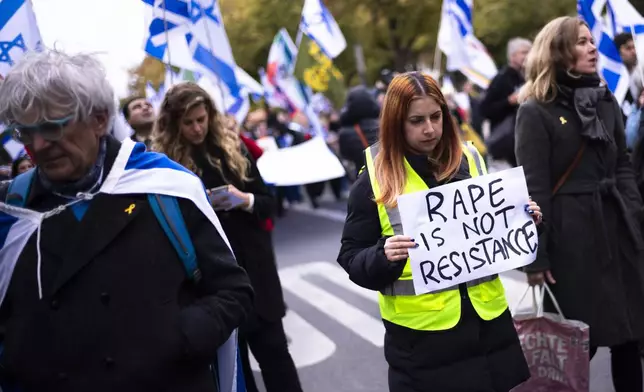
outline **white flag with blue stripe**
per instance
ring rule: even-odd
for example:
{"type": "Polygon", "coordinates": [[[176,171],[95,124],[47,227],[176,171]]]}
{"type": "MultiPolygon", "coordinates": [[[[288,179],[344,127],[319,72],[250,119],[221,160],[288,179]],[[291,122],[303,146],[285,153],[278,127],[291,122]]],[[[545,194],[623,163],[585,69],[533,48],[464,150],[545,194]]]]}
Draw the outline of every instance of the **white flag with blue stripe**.
{"type": "Polygon", "coordinates": [[[331,59],[337,57],[346,47],[346,41],[344,36],[333,16],[324,4],[322,0],[305,0],[300,27],[303,33],[307,35],[316,42],[322,51],[331,59]]]}
{"type": "Polygon", "coordinates": [[[473,32],[472,5],[472,0],[443,0],[438,39],[438,46],[447,58],[447,71],[460,71],[472,81],[483,88],[487,88],[490,82],[498,72],[496,65],[484,46],[476,37],[473,32]]]}
{"type": "Polygon", "coordinates": [[[232,96],[238,96],[240,88],[235,72],[236,66],[230,44],[226,34],[218,2],[213,0],[143,0],[151,9],[153,15],[148,28],[148,34],[144,47],[146,52],[168,64],[196,71],[226,86],[232,96]]]}
{"type": "MultiPolygon", "coordinates": [[[[124,139],[114,164],[98,193],[115,194],[162,194],[190,200],[208,219],[228,246],[230,248],[227,238],[216,215],[209,202],[201,180],[193,173],[162,154],[147,152],[144,144],[124,139]]],[[[0,276],[0,305],[4,299],[15,266],[22,251],[30,237],[36,233],[43,220],[57,212],[42,213],[15,207],[0,202],[0,276]]],[[[218,356],[220,392],[237,392],[237,345],[235,332],[218,350],[218,356]]]]}
{"type": "MultiPolygon", "coordinates": [[[[608,0],[606,5],[607,9],[608,30],[611,37],[622,32],[630,32],[639,40],[644,34],[644,18],[628,0],[608,0]]],[[[596,3],[602,3],[596,0],[595,0],[596,3]]]]}
{"type": "Polygon", "coordinates": [[[608,32],[608,28],[604,24],[601,18],[601,11],[607,0],[578,0],[578,14],[589,26],[596,45],[599,57],[598,60],[598,72],[604,80],[620,105],[621,105],[628,91],[630,78],[629,73],[621,58],[619,51],[608,32]]]}
{"type": "Polygon", "coordinates": [[[154,89],[153,85],[149,81],[146,85],[145,92],[146,98],[153,108],[156,114],[158,114],[160,108],[166,93],[165,83],[162,83],[159,88],[159,90],[154,89]]]}
{"type": "Polygon", "coordinates": [[[3,147],[12,160],[14,160],[26,153],[26,151],[23,144],[15,140],[10,132],[5,131],[3,126],[4,125],[0,124],[0,141],[3,147]]]}
{"type": "Polygon", "coordinates": [[[42,49],[42,41],[30,0],[0,0],[0,79],[1,81],[17,61],[28,51],[37,51],[42,49]]]}

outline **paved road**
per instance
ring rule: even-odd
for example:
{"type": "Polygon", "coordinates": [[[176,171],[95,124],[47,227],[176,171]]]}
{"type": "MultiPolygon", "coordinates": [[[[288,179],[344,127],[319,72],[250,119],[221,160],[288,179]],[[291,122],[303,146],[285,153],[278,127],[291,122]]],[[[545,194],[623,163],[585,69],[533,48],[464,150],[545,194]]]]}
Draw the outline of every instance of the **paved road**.
{"type": "MultiPolygon", "coordinates": [[[[305,392],[387,392],[387,368],[383,355],[383,327],[379,317],[376,294],[352,284],[335,262],[346,208],[343,202],[323,201],[320,209],[313,211],[305,205],[291,209],[285,217],[278,221],[274,239],[281,277],[289,310],[285,323],[290,342],[290,349],[298,367],[305,392]]],[[[601,349],[591,364],[591,392],[612,392],[608,352],[601,349]]],[[[514,272],[503,277],[509,301],[513,305],[526,288],[522,274],[514,272]]]]}

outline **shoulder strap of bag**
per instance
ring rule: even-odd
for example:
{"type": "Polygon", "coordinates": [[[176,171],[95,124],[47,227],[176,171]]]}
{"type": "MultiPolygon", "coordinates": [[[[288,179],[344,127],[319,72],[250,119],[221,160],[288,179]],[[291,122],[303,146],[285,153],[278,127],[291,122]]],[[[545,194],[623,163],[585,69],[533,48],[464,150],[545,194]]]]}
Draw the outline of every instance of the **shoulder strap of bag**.
{"type": "Polygon", "coordinates": [[[24,207],[27,202],[36,169],[34,167],[28,171],[17,176],[11,181],[6,195],[5,202],[10,205],[17,207],[24,207]]]}
{"type": "Polygon", "coordinates": [[[355,130],[362,143],[364,148],[370,147],[369,146],[369,144],[359,124],[355,124],[354,126],[354,130],[355,130]]]}
{"type": "Polygon", "coordinates": [[[153,194],[148,194],[148,200],[155,215],[179,256],[189,279],[193,280],[197,283],[201,278],[201,273],[197,263],[196,253],[176,198],[172,196],[153,194]]]}
{"type": "Polygon", "coordinates": [[[578,166],[585,151],[588,141],[584,140],[572,162],[556,184],[552,191],[553,197],[565,183],[571,174],[578,166]]]}
{"type": "MultiPolygon", "coordinates": [[[[193,281],[198,282],[202,276],[201,272],[197,264],[195,251],[186,226],[176,197],[156,194],[149,194],[148,199],[154,213],[166,234],[172,243],[182,262],[188,276],[193,281]]],[[[232,381],[237,380],[236,387],[236,392],[246,392],[243,369],[241,365],[239,347],[236,339],[234,341],[236,353],[235,363],[233,369],[235,376],[232,381]]],[[[215,388],[214,392],[221,392],[231,386],[222,386],[223,381],[220,376],[219,353],[224,347],[220,347],[218,353],[215,357],[210,365],[210,369],[213,379],[215,388]]]]}

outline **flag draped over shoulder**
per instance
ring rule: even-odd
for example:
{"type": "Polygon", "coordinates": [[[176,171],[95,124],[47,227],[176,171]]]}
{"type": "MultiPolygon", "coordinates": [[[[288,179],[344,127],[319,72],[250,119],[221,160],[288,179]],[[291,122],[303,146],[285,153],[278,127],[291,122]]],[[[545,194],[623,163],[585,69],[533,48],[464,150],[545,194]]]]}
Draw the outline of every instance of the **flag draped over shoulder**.
{"type": "MultiPolygon", "coordinates": [[[[209,202],[201,181],[195,174],[160,153],[147,152],[143,143],[136,143],[128,138],[123,141],[113,166],[102,185],[98,193],[115,194],[161,194],[191,200],[215,227],[230,249],[230,245],[218,219],[209,202]]],[[[66,205],[49,212],[42,213],[15,207],[0,202],[0,265],[0,304],[4,300],[14,268],[23,249],[30,237],[38,231],[43,220],[65,209],[66,205]]],[[[220,392],[237,392],[237,337],[235,331],[228,340],[219,348],[217,357],[220,392]]]]}

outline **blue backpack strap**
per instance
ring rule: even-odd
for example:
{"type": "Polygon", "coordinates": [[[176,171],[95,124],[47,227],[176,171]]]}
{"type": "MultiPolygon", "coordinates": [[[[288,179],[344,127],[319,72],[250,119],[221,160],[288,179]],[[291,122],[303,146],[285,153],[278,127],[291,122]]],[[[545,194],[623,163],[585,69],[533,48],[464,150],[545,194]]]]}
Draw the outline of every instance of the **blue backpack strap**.
{"type": "MultiPolygon", "coordinates": [[[[152,209],[167,236],[170,240],[178,254],[183,264],[189,278],[197,282],[201,279],[201,272],[198,267],[196,258],[196,254],[178,203],[177,199],[171,196],[155,194],[149,194],[148,199],[152,209]]],[[[236,361],[236,392],[246,392],[244,375],[239,358],[239,349],[236,337],[234,343],[237,356],[236,361]]],[[[213,361],[210,367],[214,382],[216,392],[228,392],[226,391],[221,391],[221,380],[219,376],[218,354],[213,361]]]]}
{"type": "Polygon", "coordinates": [[[36,168],[33,168],[15,177],[11,182],[8,189],[5,202],[10,205],[17,207],[24,207],[26,204],[34,178],[36,168]]]}
{"type": "Polygon", "coordinates": [[[201,278],[201,273],[197,263],[196,253],[183,218],[177,199],[172,196],[153,194],[148,195],[149,204],[167,236],[177,252],[182,262],[187,275],[192,280],[198,282],[201,278]]]}

